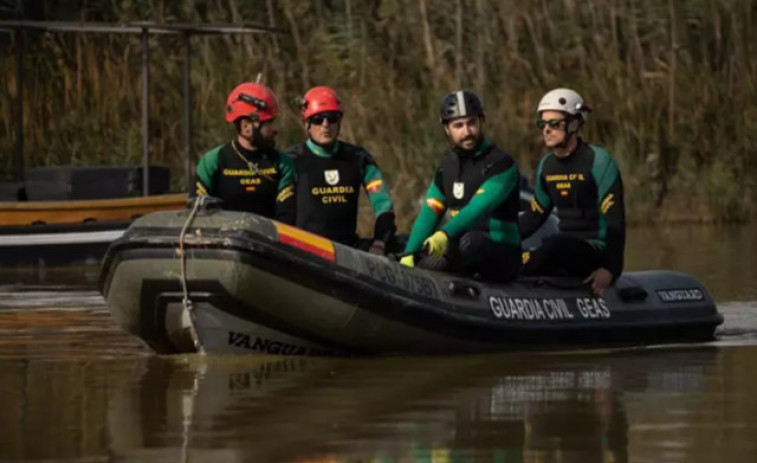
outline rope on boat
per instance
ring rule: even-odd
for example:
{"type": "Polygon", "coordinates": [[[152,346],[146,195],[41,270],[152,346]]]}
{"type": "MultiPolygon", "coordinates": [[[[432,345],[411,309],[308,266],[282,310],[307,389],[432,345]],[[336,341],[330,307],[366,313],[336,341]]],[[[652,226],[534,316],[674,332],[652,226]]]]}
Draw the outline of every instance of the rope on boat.
{"type": "Polygon", "coordinates": [[[193,207],[181,231],[179,238],[180,264],[180,276],[183,296],[182,301],[182,305],[185,312],[188,315],[190,336],[196,352],[200,353],[204,353],[204,349],[200,341],[197,331],[195,321],[194,307],[189,295],[186,270],[186,256],[184,244],[186,233],[200,208],[205,203],[204,199],[207,196],[200,196],[195,199],[193,207]]]}

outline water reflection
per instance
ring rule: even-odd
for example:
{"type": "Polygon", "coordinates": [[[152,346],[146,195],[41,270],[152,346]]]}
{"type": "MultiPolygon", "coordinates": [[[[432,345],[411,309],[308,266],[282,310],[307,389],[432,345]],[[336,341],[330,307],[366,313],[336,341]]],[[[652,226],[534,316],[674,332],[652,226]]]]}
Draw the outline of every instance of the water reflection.
{"type": "Polygon", "coordinates": [[[70,288],[75,287],[91,289],[95,289],[101,268],[98,262],[88,265],[52,267],[41,266],[33,267],[5,268],[0,267],[0,288],[7,290],[21,288],[37,287],[43,285],[48,288],[70,288]]]}
{"type": "Polygon", "coordinates": [[[718,331],[717,347],[645,349],[636,351],[398,359],[278,359],[247,357],[152,357],[144,347],[114,325],[95,290],[97,268],[14,270],[0,270],[0,460],[112,461],[283,462],[547,462],[590,461],[757,462],[757,375],[750,366],[757,362],[757,264],[744,257],[755,254],[754,228],[673,227],[666,229],[633,229],[629,234],[628,269],[667,268],[688,272],[703,280],[719,301],[727,322],[718,331]]]}
{"type": "Polygon", "coordinates": [[[625,258],[626,258],[626,270],[641,270],[655,268],[661,268],[682,271],[693,275],[705,284],[719,302],[730,301],[757,301],[757,264],[751,256],[757,255],[757,223],[752,225],[719,227],[711,226],[674,225],[654,227],[637,227],[628,230],[625,258]]]}
{"type": "Polygon", "coordinates": [[[283,359],[203,357],[192,356],[169,359],[156,357],[106,362],[58,362],[0,361],[0,430],[0,458],[56,458],[65,460],[110,455],[122,461],[250,461],[415,462],[628,461],[632,450],[636,459],[659,454],[660,448],[673,445],[680,454],[665,461],[712,461],[698,456],[714,456],[700,436],[717,428],[720,442],[738,444],[742,455],[757,456],[753,442],[743,434],[757,429],[757,403],[743,400],[757,385],[754,375],[732,371],[757,358],[756,348],[728,349],[701,348],[672,351],[591,354],[509,355],[456,358],[351,360],[347,359],[283,359]]]}

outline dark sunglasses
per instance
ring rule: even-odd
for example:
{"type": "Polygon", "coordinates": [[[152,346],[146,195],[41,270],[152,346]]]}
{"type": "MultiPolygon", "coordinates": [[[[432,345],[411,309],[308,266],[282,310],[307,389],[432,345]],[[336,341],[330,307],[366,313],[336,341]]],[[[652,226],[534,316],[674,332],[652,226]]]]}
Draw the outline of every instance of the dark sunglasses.
{"type": "Polygon", "coordinates": [[[555,119],[545,120],[541,119],[536,121],[536,125],[539,129],[543,129],[544,127],[548,126],[551,128],[557,128],[567,119],[555,119]]]}
{"type": "Polygon", "coordinates": [[[319,126],[323,124],[324,120],[326,120],[331,124],[335,124],[341,120],[341,114],[337,113],[324,113],[322,114],[318,114],[310,117],[308,121],[314,125],[319,126]]]}

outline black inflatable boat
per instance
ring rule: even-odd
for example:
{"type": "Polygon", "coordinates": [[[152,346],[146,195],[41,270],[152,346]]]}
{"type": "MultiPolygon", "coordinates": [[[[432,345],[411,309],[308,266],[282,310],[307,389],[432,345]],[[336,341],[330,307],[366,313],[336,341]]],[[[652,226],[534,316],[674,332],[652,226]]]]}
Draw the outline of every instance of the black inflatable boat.
{"type": "Polygon", "coordinates": [[[99,284],[112,315],[124,329],[146,341],[157,353],[202,352],[260,353],[282,355],[438,354],[587,345],[617,345],[710,340],[722,319],[709,292],[698,280],[686,274],[659,270],[626,273],[601,297],[594,297],[580,281],[567,278],[525,278],[506,285],[494,285],[446,274],[403,267],[393,261],[339,245],[321,237],[252,214],[223,211],[213,207],[197,207],[191,211],[153,213],[139,219],[107,251],[99,284]]]}

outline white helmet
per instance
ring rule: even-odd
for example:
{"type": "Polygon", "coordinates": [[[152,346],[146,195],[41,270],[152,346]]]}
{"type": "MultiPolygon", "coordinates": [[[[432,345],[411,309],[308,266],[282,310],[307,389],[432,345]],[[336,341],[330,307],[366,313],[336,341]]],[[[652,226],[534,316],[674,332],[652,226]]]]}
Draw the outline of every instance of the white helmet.
{"type": "Polygon", "coordinates": [[[538,105],[537,112],[548,110],[552,110],[564,112],[572,116],[580,115],[583,119],[585,116],[581,113],[592,111],[585,103],[583,99],[578,93],[573,90],[565,88],[559,88],[550,91],[544,95],[538,105]]]}

